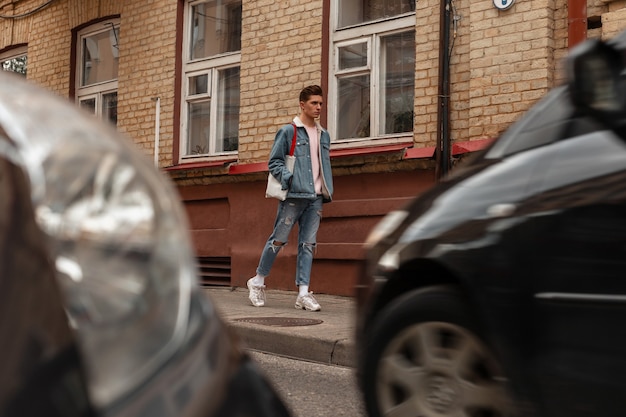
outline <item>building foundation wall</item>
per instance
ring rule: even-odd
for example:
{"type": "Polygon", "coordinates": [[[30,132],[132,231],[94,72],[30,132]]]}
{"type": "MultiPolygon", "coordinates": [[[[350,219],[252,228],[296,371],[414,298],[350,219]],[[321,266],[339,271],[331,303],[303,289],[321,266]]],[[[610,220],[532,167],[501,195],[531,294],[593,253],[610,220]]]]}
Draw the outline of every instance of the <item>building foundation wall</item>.
{"type": "MultiPolygon", "coordinates": [[[[436,183],[433,170],[410,171],[335,177],[335,194],[333,202],[324,205],[322,222],[317,237],[317,245],[311,277],[311,291],[346,296],[353,295],[359,264],[364,255],[363,245],[370,231],[385,214],[406,204],[414,197],[436,183]]],[[[208,283],[239,287],[245,287],[246,281],[254,275],[262,249],[273,228],[278,201],[264,198],[265,181],[178,187],[188,214],[191,232],[199,259],[229,259],[231,271],[220,279],[210,278],[208,283]]],[[[281,251],[266,282],[268,288],[284,290],[295,290],[295,276],[297,245],[297,226],[294,226],[287,245],[281,251]]]]}

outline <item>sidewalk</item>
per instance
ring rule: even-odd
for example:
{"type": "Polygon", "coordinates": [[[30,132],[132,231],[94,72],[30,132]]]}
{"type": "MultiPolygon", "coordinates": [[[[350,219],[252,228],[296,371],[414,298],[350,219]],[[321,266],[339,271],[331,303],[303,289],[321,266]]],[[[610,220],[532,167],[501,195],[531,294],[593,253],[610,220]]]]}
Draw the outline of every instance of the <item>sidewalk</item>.
{"type": "Polygon", "coordinates": [[[205,287],[203,289],[215,303],[224,320],[236,330],[247,348],[299,359],[350,367],[354,367],[356,363],[354,348],[354,339],[355,303],[353,298],[321,294],[313,294],[322,307],[320,312],[313,312],[295,309],[296,291],[266,290],[266,305],[262,307],[255,307],[250,304],[247,289],[238,287],[205,287]]]}

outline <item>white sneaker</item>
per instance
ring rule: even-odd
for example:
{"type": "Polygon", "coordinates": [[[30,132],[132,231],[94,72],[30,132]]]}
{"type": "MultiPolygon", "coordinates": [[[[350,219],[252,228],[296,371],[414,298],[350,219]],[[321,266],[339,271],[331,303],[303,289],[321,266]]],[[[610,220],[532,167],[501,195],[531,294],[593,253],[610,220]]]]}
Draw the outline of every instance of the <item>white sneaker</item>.
{"type": "Polygon", "coordinates": [[[249,290],[249,298],[253,306],[257,307],[261,307],[265,305],[266,298],[264,288],[265,290],[265,285],[259,286],[252,284],[253,277],[247,281],[247,286],[249,290]]]}
{"type": "Polygon", "coordinates": [[[312,292],[310,292],[303,296],[298,295],[295,305],[295,308],[304,310],[313,311],[320,311],[321,307],[314,297],[312,292]]]}

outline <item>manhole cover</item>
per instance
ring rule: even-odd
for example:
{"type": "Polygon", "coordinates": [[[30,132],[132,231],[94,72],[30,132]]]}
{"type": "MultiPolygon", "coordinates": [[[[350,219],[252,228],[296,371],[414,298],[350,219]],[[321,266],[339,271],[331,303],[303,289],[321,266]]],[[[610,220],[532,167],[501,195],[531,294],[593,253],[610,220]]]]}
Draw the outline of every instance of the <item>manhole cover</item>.
{"type": "Polygon", "coordinates": [[[249,318],[244,318],[234,319],[234,321],[265,325],[270,326],[285,327],[300,326],[304,326],[315,325],[323,323],[323,321],[318,319],[293,318],[281,317],[251,317],[249,318]]]}

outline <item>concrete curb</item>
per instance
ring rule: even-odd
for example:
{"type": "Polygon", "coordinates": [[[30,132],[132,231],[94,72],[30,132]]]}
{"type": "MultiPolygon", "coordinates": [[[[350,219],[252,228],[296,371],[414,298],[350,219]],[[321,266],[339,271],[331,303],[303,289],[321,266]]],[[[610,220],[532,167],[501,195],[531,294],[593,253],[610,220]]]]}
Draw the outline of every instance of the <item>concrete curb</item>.
{"type": "Polygon", "coordinates": [[[349,367],[355,367],[354,354],[354,345],[350,340],[342,339],[314,338],[306,335],[288,334],[283,331],[276,331],[272,328],[262,327],[229,321],[229,323],[241,338],[245,346],[251,349],[297,359],[349,367]]]}
{"type": "Polygon", "coordinates": [[[230,326],[241,339],[246,348],[303,360],[348,367],[355,367],[356,361],[354,339],[355,303],[353,298],[321,294],[314,295],[322,306],[322,312],[309,312],[293,308],[297,293],[290,291],[266,290],[267,301],[266,306],[260,308],[254,307],[249,303],[247,289],[232,287],[206,287],[205,292],[213,301],[225,322],[230,326]],[[270,321],[304,322],[314,319],[321,320],[320,324],[296,326],[264,325],[258,323],[266,319],[270,321]]]}

